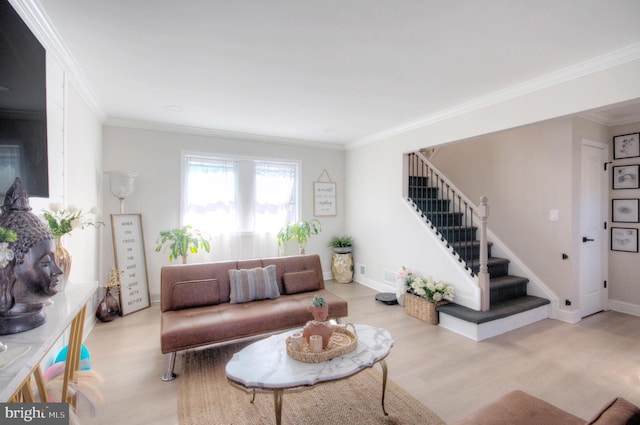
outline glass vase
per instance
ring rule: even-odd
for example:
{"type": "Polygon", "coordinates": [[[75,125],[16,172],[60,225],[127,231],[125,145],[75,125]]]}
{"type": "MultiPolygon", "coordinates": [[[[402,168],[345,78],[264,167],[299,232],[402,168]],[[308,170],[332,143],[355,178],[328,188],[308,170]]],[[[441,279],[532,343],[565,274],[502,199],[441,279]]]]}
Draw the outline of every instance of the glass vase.
{"type": "Polygon", "coordinates": [[[55,238],[55,259],[58,266],[62,271],[58,284],[58,288],[57,288],[59,292],[64,291],[68,282],[71,269],[72,261],[72,256],[62,243],[62,237],[55,238]]]}
{"type": "Polygon", "coordinates": [[[107,288],[106,293],[104,297],[100,303],[96,312],[96,316],[100,321],[105,322],[110,322],[120,313],[120,309],[119,304],[116,298],[112,292],[111,288],[107,288]]]}

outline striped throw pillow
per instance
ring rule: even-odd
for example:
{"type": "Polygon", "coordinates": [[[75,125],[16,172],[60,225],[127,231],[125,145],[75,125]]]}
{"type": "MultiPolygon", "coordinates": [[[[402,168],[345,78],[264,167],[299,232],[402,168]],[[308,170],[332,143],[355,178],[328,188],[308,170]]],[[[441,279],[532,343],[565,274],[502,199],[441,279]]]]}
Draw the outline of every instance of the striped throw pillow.
{"type": "Polygon", "coordinates": [[[257,300],[278,298],[280,295],[276,279],[276,265],[270,265],[264,268],[242,269],[233,269],[229,270],[230,284],[230,304],[244,303],[257,300]]]}

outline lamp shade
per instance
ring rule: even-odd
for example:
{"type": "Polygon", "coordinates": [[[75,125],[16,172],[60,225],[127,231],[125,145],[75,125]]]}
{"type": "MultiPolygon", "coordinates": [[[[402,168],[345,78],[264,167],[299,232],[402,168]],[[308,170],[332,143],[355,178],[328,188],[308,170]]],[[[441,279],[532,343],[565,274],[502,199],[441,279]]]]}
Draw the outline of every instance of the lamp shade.
{"type": "Polygon", "coordinates": [[[134,189],[135,178],[137,177],[137,173],[133,173],[117,171],[108,171],[106,172],[110,177],[110,192],[116,197],[121,200],[125,199],[133,193],[134,189]]]}

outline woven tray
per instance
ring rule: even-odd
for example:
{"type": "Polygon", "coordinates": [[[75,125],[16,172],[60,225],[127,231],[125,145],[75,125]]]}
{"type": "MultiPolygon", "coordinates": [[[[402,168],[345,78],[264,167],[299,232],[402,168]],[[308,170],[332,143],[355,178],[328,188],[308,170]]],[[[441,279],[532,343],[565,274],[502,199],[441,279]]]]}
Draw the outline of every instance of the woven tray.
{"type": "Polygon", "coordinates": [[[315,363],[329,360],[335,357],[346,354],[354,350],[357,345],[357,336],[354,324],[348,323],[345,327],[339,327],[335,328],[332,336],[327,347],[322,352],[316,353],[310,351],[309,344],[305,341],[303,344],[302,350],[298,350],[293,344],[291,337],[287,337],[286,344],[287,352],[289,356],[297,360],[310,363],[315,363]],[[347,330],[346,326],[350,326],[354,331],[347,330]]]}

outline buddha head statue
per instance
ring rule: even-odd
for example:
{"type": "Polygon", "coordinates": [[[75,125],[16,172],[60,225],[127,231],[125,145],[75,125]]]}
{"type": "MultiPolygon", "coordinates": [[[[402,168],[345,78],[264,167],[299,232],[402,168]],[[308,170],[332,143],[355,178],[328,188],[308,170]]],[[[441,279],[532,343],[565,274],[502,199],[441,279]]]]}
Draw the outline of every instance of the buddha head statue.
{"type": "Polygon", "coordinates": [[[53,235],[40,219],[32,213],[27,194],[21,179],[16,178],[14,183],[6,193],[0,216],[0,226],[14,231],[17,236],[17,241],[8,243],[14,254],[14,259],[0,274],[0,334],[21,332],[38,326],[45,323],[44,304],[49,298],[57,293],[58,278],[62,272],[55,261],[55,245],[53,235]]]}

